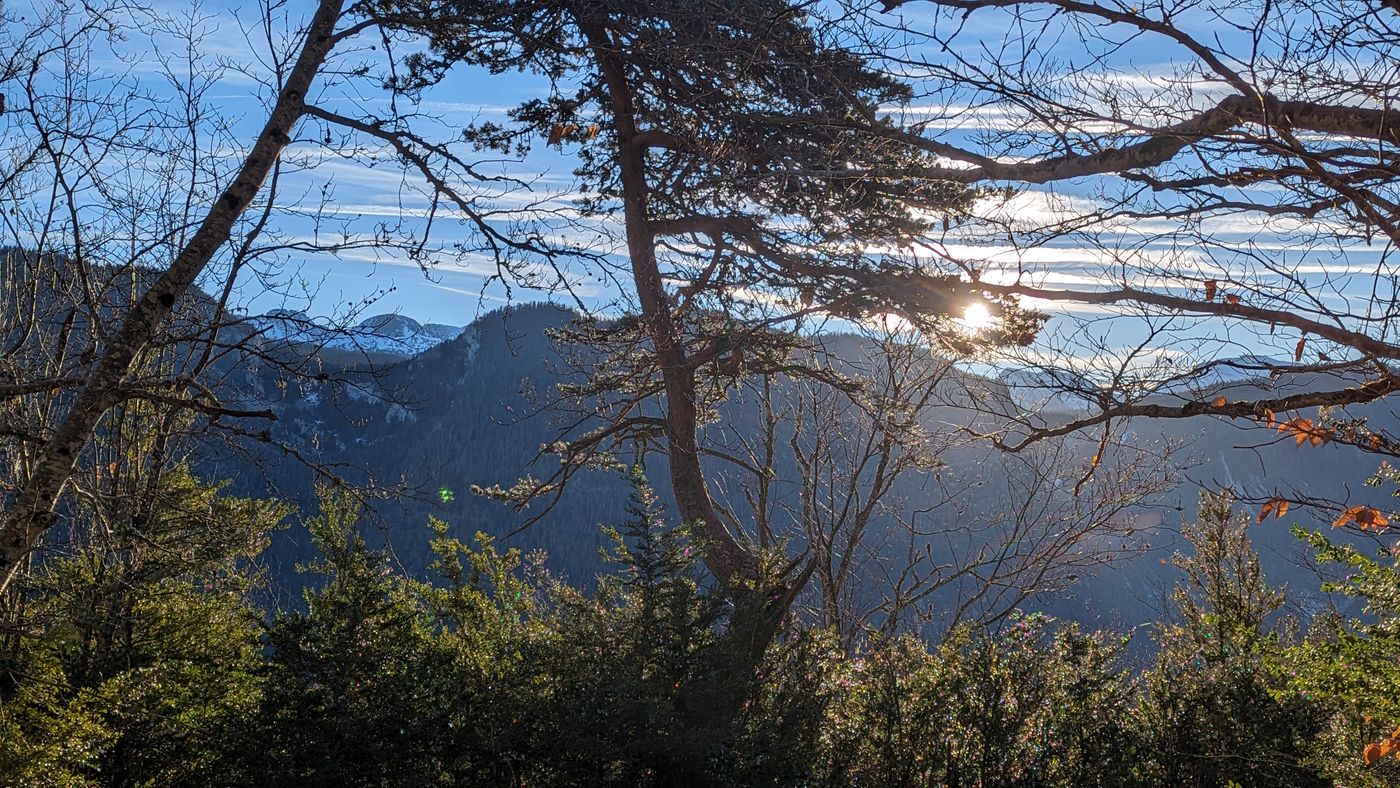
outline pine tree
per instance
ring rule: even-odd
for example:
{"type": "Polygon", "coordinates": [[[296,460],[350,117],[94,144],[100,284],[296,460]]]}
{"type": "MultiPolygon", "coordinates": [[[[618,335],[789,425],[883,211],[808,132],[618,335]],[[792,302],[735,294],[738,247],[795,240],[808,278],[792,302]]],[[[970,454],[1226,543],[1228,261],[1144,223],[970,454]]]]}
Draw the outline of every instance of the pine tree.
{"type": "Polygon", "coordinates": [[[1150,674],[1142,709],[1143,726],[1149,732],[1159,780],[1171,785],[1211,786],[1224,784],[1298,786],[1327,784],[1316,770],[1304,764],[1307,748],[1322,724],[1320,709],[1298,695],[1285,692],[1286,684],[1276,668],[1283,649],[1279,636],[1268,628],[1268,619],[1282,604],[1283,594],[1267,584],[1247,534],[1249,516],[1235,513],[1230,493],[1202,494],[1196,522],[1182,530],[1194,554],[1175,556],[1174,562],[1186,575],[1172,593],[1180,620],[1160,627],[1158,661],[1150,674]]]}
{"type": "Polygon", "coordinates": [[[306,610],[282,613],[271,623],[267,637],[268,658],[263,705],[248,727],[238,755],[250,779],[265,785],[418,785],[441,778],[441,737],[448,730],[443,717],[455,696],[445,657],[437,647],[436,629],[406,580],[392,569],[386,554],[370,549],[359,531],[360,503],[346,490],[322,489],[320,514],[306,522],[319,557],[302,569],[321,578],[320,584],[305,591],[306,610]]]}
{"type": "Polygon", "coordinates": [[[699,586],[698,554],[686,525],[670,526],[641,466],[633,466],[630,476],[632,490],[627,508],[628,519],[620,526],[604,526],[604,532],[613,545],[604,551],[604,560],[616,567],[616,574],[601,577],[597,596],[617,614],[618,626],[629,632],[632,642],[628,654],[642,670],[642,679],[674,684],[683,677],[696,651],[713,640],[713,629],[720,614],[718,601],[699,586]]]}

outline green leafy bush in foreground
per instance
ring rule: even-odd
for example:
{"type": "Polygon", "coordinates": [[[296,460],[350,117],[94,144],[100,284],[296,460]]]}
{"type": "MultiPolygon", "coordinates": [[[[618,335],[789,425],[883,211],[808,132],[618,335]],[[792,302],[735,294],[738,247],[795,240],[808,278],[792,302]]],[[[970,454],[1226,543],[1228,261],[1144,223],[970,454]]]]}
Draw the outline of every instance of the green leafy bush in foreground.
{"type": "Polygon", "coordinates": [[[1281,597],[1265,583],[1227,498],[1208,498],[1188,535],[1195,553],[1178,557],[1177,617],[1160,627],[1158,661],[1143,672],[1124,664],[1125,636],[1088,633],[1042,616],[1022,613],[992,628],[958,627],[933,645],[909,635],[871,642],[846,654],[829,633],[790,622],[768,649],[757,674],[740,669],[725,637],[730,600],[703,580],[686,529],[668,524],[639,472],[627,523],[609,529],[612,569],[588,595],[545,574],[537,557],[499,551],[485,536],[465,545],[431,522],[435,578],[408,579],[360,536],[358,505],[345,493],[325,491],[320,515],[307,522],[320,557],[303,569],[316,578],[301,609],[265,615],[248,600],[258,581],[255,559],[288,510],[276,504],[227,498],[181,472],[165,477],[152,517],[105,532],[45,561],[7,611],[0,661],[0,785],[706,785],[1031,786],[1387,784],[1396,766],[1360,757],[1395,722],[1398,643],[1393,632],[1400,582],[1396,566],[1309,536],[1322,558],[1357,570],[1341,591],[1365,598],[1379,618],[1371,623],[1323,621],[1300,643],[1270,625],[1281,597]]]}

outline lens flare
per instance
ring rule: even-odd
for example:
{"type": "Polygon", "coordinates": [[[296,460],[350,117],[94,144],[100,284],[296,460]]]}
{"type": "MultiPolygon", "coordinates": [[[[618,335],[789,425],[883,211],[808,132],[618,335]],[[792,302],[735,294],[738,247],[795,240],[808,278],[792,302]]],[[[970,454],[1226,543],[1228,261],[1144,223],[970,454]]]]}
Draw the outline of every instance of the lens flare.
{"type": "Polygon", "coordinates": [[[996,320],[986,304],[979,302],[974,302],[966,307],[962,317],[959,322],[968,329],[979,330],[991,326],[996,320]]]}

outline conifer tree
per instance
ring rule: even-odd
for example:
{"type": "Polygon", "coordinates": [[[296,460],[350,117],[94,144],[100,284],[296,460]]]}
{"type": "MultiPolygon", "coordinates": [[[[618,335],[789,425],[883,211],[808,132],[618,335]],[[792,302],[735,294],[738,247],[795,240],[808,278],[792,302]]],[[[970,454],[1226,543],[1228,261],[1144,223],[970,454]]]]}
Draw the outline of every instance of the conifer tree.
{"type": "Polygon", "coordinates": [[[1182,530],[1194,553],[1175,556],[1174,563],[1186,575],[1173,591],[1179,621],[1161,625],[1157,663],[1148,677],[1142,719],[1159,769],[1156,779],[1171,785],[1220,785],[1231,781],[1244,785],[1326,785],[1318,771],[1304,762],[1309,743],[1318,734],[1322,721],[1319,709],[1297,694],[1284,692],[1286,685],[1276,668],[1283,649],[1279,635],[1271,629],[1269,619],[1282,606],[1283,593],[1267,584],[1247,534],[1250,517],[1234,512],[1232,495],[1203,493],[1196,521],[1182,530]]]}
{"type": "Polygon", "coordinates": [[[65,555],[49,557],[17,592],[23,604],[7,612],[0,658],[0,785],[209,785],[230,780],[223,745],[258,705],[260,615],[250,596],[258,577],[254,561],[289,510],[278,503],[221,496],[218,486],[198,483],[183,466],[162,475],[151,500],[90,501],[72,513],[74,533],[65,555]]]}
{"type": "Polygon", "coordinates": [[[568,147],[580,157],[581,222],[567,229],[618,253],[587,272],[622,287],[624,318],[606,323],[585,321],[567,339],[592,348],[592,381],[567,390],[564,399],[579,404],[580,418],[555,446],[562,462],[548,477],[490,491],[518,505],[558,496],[573,476],[633,444],[663,453],[680,519],[695,530],[705,565],[736,600],[730,635],[756,665],[781,618],[814,569],[809,557],[773,560],[756,534],[716,500],[714,473],[701,463],[710,452],[702,427],[743,375],[807,375],[840,383],[793,360],[804,322],[819,314],[858,320],[895,313],[928,330],[944,347],[969,348],[954,321],[970,303],[989,304],[1003,317],[979,342],[1029,341],[1040,318],[941,276],[935,286],[902,286],[916,272],[929,283],[916,257],[885,254],[912,246],[939,217],[964,211],[975,193],[947,182],[900,175],[930,165],[934,156],[864,127],[863,118],[912,97],[906,86],[869,68],[811,8],[783,0],[690,0],[514,3],[501,0],[386,0],[376,5],[383,24],[425,34],[431,48],[408,59],[399,87],[411,92],[433,84],[460,63],[500,72],[527,70],[550,78],[551,92],[511,110],[509,123],[481,123],[465,132],[482,146],[517,152],[537,142],[568,147]]]}

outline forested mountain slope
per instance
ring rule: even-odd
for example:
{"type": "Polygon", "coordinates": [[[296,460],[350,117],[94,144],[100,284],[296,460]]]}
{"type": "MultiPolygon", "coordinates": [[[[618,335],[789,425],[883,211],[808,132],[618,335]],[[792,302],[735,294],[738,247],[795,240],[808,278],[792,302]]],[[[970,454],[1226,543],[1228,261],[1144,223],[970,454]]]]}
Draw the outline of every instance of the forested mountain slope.
{"type": "MultiPolygon", "coordinates": [[[[598,471],[576,479],[558,503],[529,528],[518,529],[539,510],[520,512],[471,492],[473,486],[510,485],[523,475],[546,476],[554,460],[538,450],[555,439],[560,415],[538,407],[559,381],[572,376],[546,331],[566,324],[572,315],[554,307],[534,305],[488,314],[467,327],[458,337],[412,356],[386,357],[370,367],[347,365],[345,355],[320,361],[336,373],[325,380],[286,378],[277,368],[248,361],[243,380],[248,399],[270,402],[279,416],[271,432],[281,442],[348,480],[398,492],[373,503],[377,524],[407,570],[421,572],[428,560],[427,517],[442,517],[462,536],[479,530],[505,539],[507,545],[547,551],[549,567],[574,582],[587,584],[599,567],[600,523],[621,521],[629,484],[622,474],[598,471]]],[[[1112,543],[1085,546],[1127,555],[1095,571],[1084,572],[1067,592],[1036,600],[1033,606],[1094,624],[1132,626],[1155,619],[1173,575],[1162,561],[1180,546],[1179,523],[1194,512],[1200,487],[1233,486],[1252,495],[1282,493],[1299,500],[1311,495],[1349,496],[1353,502],[1376,501],[1380,494],[1357,484],[1374,471],[1363,456],[1328,446],[1295,446],[1293,440],[1224,420],[1137,421],[1128,432],[1129,442],[1151,453],[1173,451],[1173,463],[1186,468],[1177,487],[1133,508],[1112,543]]],[[[1018,465],[986,443],[960,445],[947,453],[936,485],[905,483],[896,492],[897,503],[911,510],[932,508],[927,517],[994,521],[1018,505],[1018,494],[1037,480],[1017,479],[1018,465]]],[[[202,475],[228,479],[239,494],[276,494],[310,505],[314,473],[295,457],[270,445],[253,445],[249,454],[214,451],[200,465],[202,475]]],[[[1307,510],[1295,509],[1287,520],[1259,524],[1252,532],[1271,580],[1289,585],[1298,605],[1320,606],[1316,578],[1300,559],[1306,552],[1286,530],[1291,522],[1317,527],[1307,510]]],[[[1005,383],[962,372],[947,388],[948,404],[928,411],[926,429],[952,432],[985,417],[964,401],[976,391],[1004,390],[1005,383]]],[[[270,554],[273,583],[285,596],[300,583],[292,565],[310,555],[306,532],[295,525],[279,535],[270,554]]],[[[1221,381],[1223,394],[1235,399],[1273,385],[1264,374],[1243,373],[1221,381]]],[[[724,406],[729,429],[758,429],[757,403],[739,398],[724,406]]],[[[1057,500],[1070,500],[1076,469],[1063,466],[1045,482],[1061,487],[1057,500]]],[[[826,344],[829,353],[859,355],[863,339],[833,336],[826,344]]],[[[1095,452],[1095,443],[1085,436],[1066,453],[1081,460],[1095,452]]],[[[1371,418],[1383,430],[1396,423],[1395,415],[1378,406],[1371,418]]],[[[1062,400],[1046,406],[1045,419],[1070,418],[1062,400]]],[[[779,478],[799,473],[791,466],[774,469],[779,478]]]]}

